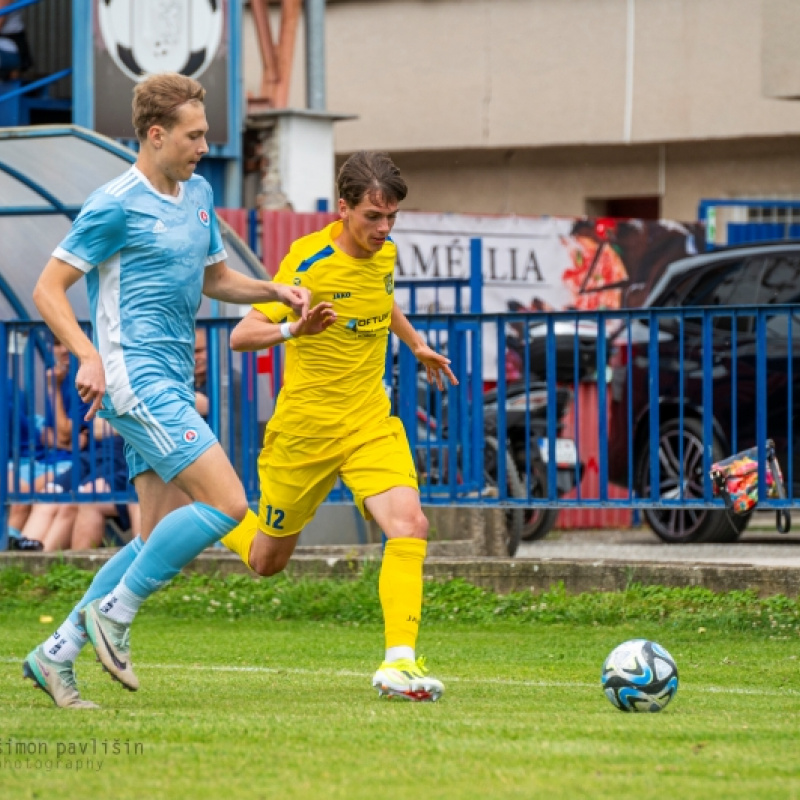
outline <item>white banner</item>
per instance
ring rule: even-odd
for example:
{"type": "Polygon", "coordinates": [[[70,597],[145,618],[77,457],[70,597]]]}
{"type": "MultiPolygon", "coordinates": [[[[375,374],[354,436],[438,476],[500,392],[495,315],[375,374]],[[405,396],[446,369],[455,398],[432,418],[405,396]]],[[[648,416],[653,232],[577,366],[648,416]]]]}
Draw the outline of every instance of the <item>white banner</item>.
{"type": "MultiPolygon", "coordinates": [[[[540,311],[569,309],[590,310],[637,306],[668,263],[696,251],[700,226],[664,221],[616,220],[611,219],[498,217],[400,212],[391,236],[398,248],[396,300],[405,312],[438,313],[469,312],[469,283],[471,272],[471,240],[480,239],[483,289],[481,310],[488,313],[536,310],[540,311]],[[423,282],[456,278],[464,282],[460,305],[456,301],[456,290],[446,287],[416,290],[416,305],[411,309],[411,290],[402,286],[403,281],[423,282]]],[[[496,379],[496,336],[484,336],[485,376],[491,380],[496,379]]]]}

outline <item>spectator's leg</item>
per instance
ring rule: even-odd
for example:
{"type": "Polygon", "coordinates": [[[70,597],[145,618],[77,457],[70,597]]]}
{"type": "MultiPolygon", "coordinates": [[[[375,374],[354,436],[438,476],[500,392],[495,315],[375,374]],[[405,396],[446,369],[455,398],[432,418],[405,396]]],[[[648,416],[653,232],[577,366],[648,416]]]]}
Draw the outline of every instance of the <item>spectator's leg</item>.
{"type": "Polygon", "coordinates": [[[29,513],[21,531],[23,536],[29,539],[45,543],[49,530],[55,519],[60,504],[41,503],[37,503],[32,506],[28,507],[29,513]]]}
{"type": "Polygon", "coordinates": [[[106,518],[116,515],[115,505],[111,503],[88,503],[80,505],[74,527],[72,541],[72,549],[79,550],[98,548],[102,543],[105,532],[106,518]]]}
{"type": "Polygon", "coordinates": [[[18,504],[12,504],[9,508],[8,523],[9,527],[14,529],[19,532],[24,528],[30,514],[31,506],[18,504]]]}
{"type": "Polygon", "coordinates": [[[79,504],[57,504],[55,516],[43,540],[45,551],[54,551],[71,549],[74,524],[78,513],[79,504]]]}

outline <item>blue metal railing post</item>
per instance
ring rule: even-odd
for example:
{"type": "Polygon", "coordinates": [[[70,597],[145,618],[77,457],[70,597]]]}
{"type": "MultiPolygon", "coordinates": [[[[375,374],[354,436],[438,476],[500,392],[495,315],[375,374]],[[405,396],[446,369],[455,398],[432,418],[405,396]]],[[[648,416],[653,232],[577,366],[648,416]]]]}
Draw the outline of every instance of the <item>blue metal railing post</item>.
{"type": "MultiPolygon", "coordinates": [[[[0,551],[8,549],[8,529],[7,525],[8,513],[8,471],[6,467],[9,461],[9,448],[8,433],[10,426],[7,422],[0,421],[0,425],[4,425],[4,430],[0,431],[0,472],[0,551]]],[[[7,389],[9,381],[8,370],[8,328],[6,323],[0,319],[0,408],[7,410],[10,406],[7,389]]]]}
{"type": "Polygon", "coordinates": [[[412,453],[416,452],[418,441],[416,418],[417,405],[416,400],[416,360],[410,349],[401,343],[398,352],[398,404],[397,413],[405,428],[412,453]]]}
{"type": "Polygon", "coordinates": [[[472,420],[472,434],[474,441],[472,450],[473,462],[473,477],[482,496],[485,488],[484,473],[485,446],[484,423],[482,351],[483,345],[482,325],[478,319],[471,342],[471,371],[470,375],[471,387],[470,395],[472,420]]]}
{"type": "Polygon", "coordinates": [[[502,367],[506,346],[506,340],[505,319],[501,316],[495,316],[497,327],[497,358],[498,362],[496,396],[497,409],[496,414],[497,464],[497,485],[498,497],[502,500],[507,497],[506,446],[507,440],[507,419],[506,415],[507,401],[506,370],[502,367]]]}
{"type": "MultiPolygon", "coordinates": [[[[556,448],[557,431],[556,406],[555,402],[548,402],[546,413],[547,441],[546,445],[548,449],[547,472],[547,500],[557,500],[557,471],[556,448]]],[[[556,377],[557,373],[557,353],[554,322],[553,315],[548,315],[546,330],[546,379],[548,400],[554,400],[557,395],[556,377]]]]}
{"type": "Polygon", "coordinates": [[[767,497],[765,453],[766,453],[768,397],[767,396],[767,351],[766,330],[767,314],[766,309],[758,308],[757,312],[756,349],[756,433],[758,453],[758,502],[762,502],[767,497]]]}
{"type": "MultiPolygon", "coordinates": [[[[445,390],[448,397],[447,444],[448,474],[448,495],[451,501],[457,499],[458,448],[462,426],[462,420],[466,421],[465,409],[460,401],[460,397],[464,396],[463,387],[455,387],[446,382],[445,390]]],[[[456,319],[455,315],[450,315],[448,321],[448,348],[452,364],[459,372],[466,364],[466,352],[462,353],[464,346],[456,326],[456,319]]],[[[439,420],[439,431],[441,431],[443,420],[440,415],[439,420]]],[[[464,446],[468,451],[469,443],[465,441],[464,446]]]]}
{"type": "Polygon", "coordinates": [[[659,443],[660,431],[659,408],[659,371],[660,367],[658,334],[659,330],[659,317],[651,310],[648,314],[649,322],[648,359],[648,399],[649,421],[650,489],[650,500],[655,501],[660,500],[660,484],[659,443]]]}
{"type": "MultiPolygon", "coordinates": [[[[713,312],[708,309],[703,309],[702,314],[702,392],[703,462],[703,499],[707,501],[712,498],[712,491],[710,475],[710,467],[714,460],[714,432],[713,428],[714,410],[713,365],[714,358],[713,317],[713,312]]],[[[685,478],[683,471],[682,461],[680,479],[682,484],[685,478]]],[[[684,433],[681,429],[681,438],[684,433]]]]}
{"type": "MultiPolygon", "coordinates": [[[[205,326],[207,341],[207,370],[209,376],[220,376],[220,351],[218,338],[218,328],[210,324],[205,326]]],[[[219,380],[212,380],[207,382],[207,392],[209,404],[209,425],[215,433],[219,433],[221,429],[221,397],[219,380]]]]}
{"type": "Polygon", "coordinates": [[[470,238],[470,312],[474,314],[478,314],[482,313],[482,296],[483,282],[482,259],[482,238],[470,238]]]}
{"type": "Polygon", "coordinates": [[[606,369],[607,362],[606,339],[605,318],[601,315],[598,326],[597,335],[596,369],[597,373],[598,417],[599,478],[600,501],[608,501],[608,445],[607,392],[606,369]]]}
{"type": "Polygon", "coordinates": [[[260,240],[258,228],[259,217],[259,213],[258,209],[250,209],[248,212],[248,244],[251,250],[259,256],[259,258],[263,260],[263,255],[259,246],[259,240],[260,240]]]}

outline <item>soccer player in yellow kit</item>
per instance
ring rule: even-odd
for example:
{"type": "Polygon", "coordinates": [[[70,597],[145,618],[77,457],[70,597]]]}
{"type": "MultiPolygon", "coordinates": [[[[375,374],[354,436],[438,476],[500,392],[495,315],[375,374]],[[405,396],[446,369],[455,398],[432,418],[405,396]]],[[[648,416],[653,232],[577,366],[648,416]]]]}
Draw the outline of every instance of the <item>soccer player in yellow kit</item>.
{"type": "Polygon", "coordinates": [[[428,524],[421,507],[413,458],[401,421],[392,415],[383,382],[389,330],[409,347],[441,390],[445,378],[456,384],[448,359],[429,348],[394,302],[396,247],[389,235],[408,187],[387,154],[361,151],[348,158],[337,176],[340,220],[295,242],[275,277],[275,281],[311,290],[313,308],[303,322],[287,306],[277,303],[256,305],[231,333],[231,347],[238,351],[261,350],[287,341],[284,383],[266,433],[259,463],[261,494],[258,520],[252,512],[222,541],[260,575],[271,576],[283,570],[292,555],[301,531],[330,492],[338,476],[348,485],[363,516],[375,519],[387,537],[379,581],[379,594],[385,622],[385,659],[371,681],[380,695],[420,701],[436,701],[444,691],[443,683],[431,676],[415,650],[422,605],[423,565],[426,551],[428,524]]]}

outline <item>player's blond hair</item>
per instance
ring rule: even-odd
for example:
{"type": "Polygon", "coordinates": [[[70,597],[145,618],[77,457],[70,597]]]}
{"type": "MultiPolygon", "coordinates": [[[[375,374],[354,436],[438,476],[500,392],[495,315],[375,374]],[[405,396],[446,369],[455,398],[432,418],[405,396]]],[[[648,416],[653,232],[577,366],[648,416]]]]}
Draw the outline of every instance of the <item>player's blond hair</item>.
{"type": "Polygon", "coordinates": [[[159,125],[169,130],[176,124],[180,107],[188,102],[196,101],[203,104],[206,90],[195,80],[187,76],[175,73],[161,73],[150,76],[136,85],[134,89],[132,107],[132,118],[134,130],[139,141],[146,140],[149,129],[154,125],[159,125]]]}
{"type": "Polygon", "coordinates": [[[408,190],[407,185],[400,172],[387,153],[372,151],[359,151],[350,156],[340,168],[337,179],[337,186],[340,198],[344,199],[348,206],[352,208],[356,206],[366,197],[378,196],[386,202],[400,202],[406,197],[408,190]]]}

